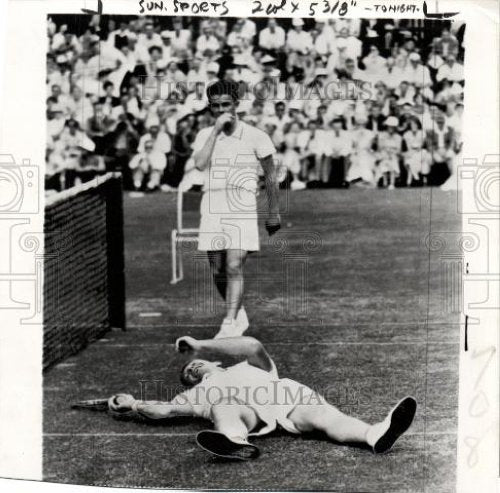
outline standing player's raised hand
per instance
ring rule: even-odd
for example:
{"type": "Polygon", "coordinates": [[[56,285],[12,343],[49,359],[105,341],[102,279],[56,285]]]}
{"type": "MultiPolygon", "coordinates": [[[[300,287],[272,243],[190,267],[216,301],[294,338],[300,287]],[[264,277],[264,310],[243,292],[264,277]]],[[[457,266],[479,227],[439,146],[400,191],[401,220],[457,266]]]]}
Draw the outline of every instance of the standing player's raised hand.
{"type": "Polygon", "coordinates": [[[231,126],[235,121],[235,117],[233,114],[227,113],[223,113],[216,119],[214,127],[216,132],[216,133],[220,133],[227,126],[231,126]]]}

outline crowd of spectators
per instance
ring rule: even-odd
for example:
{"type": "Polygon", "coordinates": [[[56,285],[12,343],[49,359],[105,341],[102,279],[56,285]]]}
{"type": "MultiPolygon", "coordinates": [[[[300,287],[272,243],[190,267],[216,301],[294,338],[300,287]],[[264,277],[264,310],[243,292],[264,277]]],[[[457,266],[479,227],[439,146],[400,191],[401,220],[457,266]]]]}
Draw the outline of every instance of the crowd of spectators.
{"type": "Polygon", "coordinates": [[[198,131],[214,123],[206,99],[206,86],[219,79],[232,79],[240,84],[239,118],[268,132],[277,149],[276,159],[281,185],[296,190],[308,187],[329,186],[393,187],[397,186],[440,185],[452,173],[462,147],[461,128],[464,85],[463,58],[464,25],[440,21],[426,21],[330,19],[266,19],[104,16],[58,16],[48,19],[46,189],[62,190],[106,171],[122,171],[126,188],[138,191],[170,190],[200,184],[191,159],[191,146],[198,131]]]}

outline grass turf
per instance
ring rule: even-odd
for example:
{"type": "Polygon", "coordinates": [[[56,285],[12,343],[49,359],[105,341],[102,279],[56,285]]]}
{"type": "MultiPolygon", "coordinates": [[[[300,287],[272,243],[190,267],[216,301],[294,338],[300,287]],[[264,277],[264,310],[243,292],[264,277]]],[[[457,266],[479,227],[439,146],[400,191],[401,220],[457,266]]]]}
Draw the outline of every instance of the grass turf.
{"type": "MultiPolygon", "coordinates": [[[[443,254],[460,254],[457,196],[434,189],[407,189],[403,190],[317,190],[300,192],[281,197],[289,212],[283,215],[283,230],[270,240],[261,230],[262,251],[251,255],[246,265],[246,307],[252,324],[247,334],[260,338],[275,360],[280,374],[321,390],[341,409],[369,421],[379,420],[406,393],[416,396],[419,406],[414,424],[389,455],[375,456],[363,449],[336,445],[314,437],[293,437],[280,432],[256,441],[263,453],[256,462],[235,464],[214,460],[195,445],[195,433],[208,426],[204,421],[182,418],[159,424],[115,421],[106,415],[68,409],[72,401],[126,392],[138,395],[146,389],[146,398],[167,398],[180,389],[177,372],[185,359],[172,351],[177,336],[213,337],[224,308],[213,291],[205,258],[189,248],[184,252],[186,277],[179,285],[171,286],[169,235],[175,220],[175,196],[166,194],[125,200],[127,304],[128,332],[114,331],[79,354],[54,367],[44,377],[44,474],[45,480],[98,485],[193,488],[304,489],[347,491],[454,491],[459,339],[458,319],[446,308],[450,306],[443,275],[443,254]],[[439,249],[441,242],[432,242],[429,252],[429,233],[446,240],[446,251],[439,249]]],[[[196,222],[197,213],[192,211],[187,218],[196,222]]]]}

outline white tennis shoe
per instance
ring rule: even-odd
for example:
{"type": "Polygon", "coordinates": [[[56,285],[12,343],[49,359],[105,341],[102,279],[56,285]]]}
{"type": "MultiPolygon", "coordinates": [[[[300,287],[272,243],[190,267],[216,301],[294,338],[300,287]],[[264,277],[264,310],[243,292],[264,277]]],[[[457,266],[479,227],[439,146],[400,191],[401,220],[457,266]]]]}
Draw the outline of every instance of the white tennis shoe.
{"type": "Polygon", "coordinates": [[[239,335],[241,335],[248,329],[249,325],[249,321],[245,308],[241,306],[238,312],[236,317],[236,321],[240,328],[241,332],[239,335]]]}
{"type": "Polygon", "coordinates": [[[225,318],[222,323],[219,331],[214,337],[214,339],[223,338],[237,337],[241,335],[241,331],[237,322],[236,319],[225,318]]]}
{"type": "Polygon", "coordinates": [[[223,320],[219,331],[214,337],[214,339],[221,338],[234,337],[238,337],[242,335],[247,330],[249,326],[249,322],[248,317],[245,310],[243,306],[238,311],[236,319],[232,319],[227,317],[223,320]]]}

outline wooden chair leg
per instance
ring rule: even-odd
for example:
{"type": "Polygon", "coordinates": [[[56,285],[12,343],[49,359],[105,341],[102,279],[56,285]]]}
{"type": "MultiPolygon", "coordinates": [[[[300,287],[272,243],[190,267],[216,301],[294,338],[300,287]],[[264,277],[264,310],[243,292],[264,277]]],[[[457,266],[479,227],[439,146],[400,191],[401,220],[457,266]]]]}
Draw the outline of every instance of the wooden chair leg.
{"type": "Polygon", "coordinates": [[[172,275],[171,284],[175,284],[179,281],[177,273],[177,230],[172,230],[171,235],[171,261],[172,275]]]}

